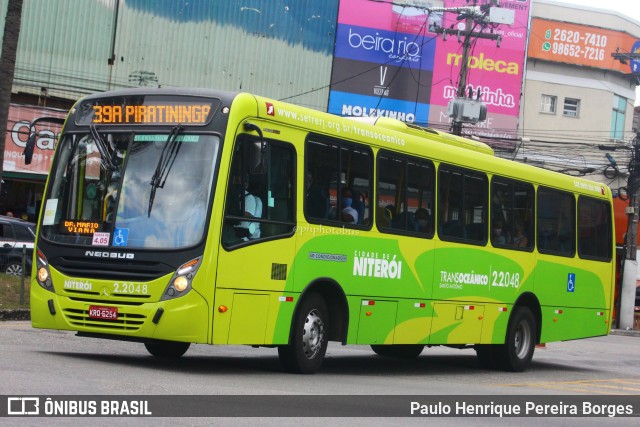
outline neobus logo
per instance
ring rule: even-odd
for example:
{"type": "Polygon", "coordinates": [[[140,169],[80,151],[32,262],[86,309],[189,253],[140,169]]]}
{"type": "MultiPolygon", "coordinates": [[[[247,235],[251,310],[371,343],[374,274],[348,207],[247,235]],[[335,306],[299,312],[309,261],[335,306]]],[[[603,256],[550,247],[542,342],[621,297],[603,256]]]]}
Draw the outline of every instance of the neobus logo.
{"type": "Polygon", "coordinates": [[[135,254],[131,253],[121,253],[113,252],[93,251],[86,251],[84,256],[101,258],[124,259],[134,259],[135,254]]]}

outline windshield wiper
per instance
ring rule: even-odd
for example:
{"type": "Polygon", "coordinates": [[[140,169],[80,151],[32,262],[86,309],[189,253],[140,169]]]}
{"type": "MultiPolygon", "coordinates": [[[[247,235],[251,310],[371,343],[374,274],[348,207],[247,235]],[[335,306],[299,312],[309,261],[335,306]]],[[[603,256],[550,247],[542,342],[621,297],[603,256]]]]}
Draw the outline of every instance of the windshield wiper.
{"type": "Polygon", "coordinates": [[[109,170],[113,171],[118,168],[112,162],[111,156],[109,156],[108,151],[104,142],[104,141],[97,130],[96,126],[92,124],[89,127],[91,134],[95,141],[97,147],[109,170]]]}
{"type": "Polygon", "coordinates": [[[167,178],[182,145],[182,141],[177,138],[183,127],[179,124],[173,128],[162,151],[150,183],[151,189],[149,201],[148,216],[149,218],[153,205],[157,188],[163,188],[167,178]]]}

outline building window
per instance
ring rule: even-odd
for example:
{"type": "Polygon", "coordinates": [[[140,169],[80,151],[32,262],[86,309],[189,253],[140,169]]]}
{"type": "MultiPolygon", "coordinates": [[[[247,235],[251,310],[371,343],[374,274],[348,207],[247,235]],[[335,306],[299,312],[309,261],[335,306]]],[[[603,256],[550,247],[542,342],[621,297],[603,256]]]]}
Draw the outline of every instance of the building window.
{"type": "Polygon", "coordinates": [[[556,106],[557,98],[556,96],[546,95],[542,95],[541,104],[541,113],[555,114],[556,112],[556,106]]]}
{"type": "Polygon", "coordinates": [[[613,104],[611,127],[611,138],[617,140],[624,140],[624,135],[625,115],[626,111],[627,99],[618,95],[614,95],[613,104]]]}
{"type": "Polygon", "coordinates": [[[569,98],[565,98],[564,103],[563,115],[565,116],[572,117],[578,117],[579,115],[580,100],[579,99],[569,98]]]}

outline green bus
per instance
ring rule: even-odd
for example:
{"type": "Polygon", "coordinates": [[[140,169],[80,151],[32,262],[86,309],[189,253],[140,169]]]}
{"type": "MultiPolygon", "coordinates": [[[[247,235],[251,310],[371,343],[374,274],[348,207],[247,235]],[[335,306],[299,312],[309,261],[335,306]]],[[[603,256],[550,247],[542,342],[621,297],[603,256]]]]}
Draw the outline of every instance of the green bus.
{"type": "Polygon", "coordinates": [[[614,285],[614,238],[611,192],[605,185],[498,158],[486,144],[384,117],[357,119],[341,117],[245,93],[231,93],[202,89],[140,89],[99,93],[79,100],[66,118],[58,141],[40,212],[31,283],[31,318],[35,328],[77,331],[77,335],[141,342],[154,357],[181,357],[192,343],[226,344],[276,347],[284,369],[304,374],[319,371],[329,341],[370,346],[376,354],[387,357],[417,357],[427,345],[475,348],[480,363],[487,367],[521,372],[530,364],[536,344],[606,335],[610,329],[614,285]]]}

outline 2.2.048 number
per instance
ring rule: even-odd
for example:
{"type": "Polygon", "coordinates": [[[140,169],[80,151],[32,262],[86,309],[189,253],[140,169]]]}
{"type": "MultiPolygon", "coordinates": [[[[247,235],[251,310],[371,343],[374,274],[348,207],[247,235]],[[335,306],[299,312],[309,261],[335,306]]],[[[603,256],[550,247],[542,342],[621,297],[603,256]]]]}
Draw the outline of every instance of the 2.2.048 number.
{"type": "Polygon", "coordinates": [[[516,273],[501,271],[492,271],[492,281],[491,286],[498,287],[507,287],[518,288],[520,284],[520,274],[516,273]]]}
{"type": "Polygon", "coordinates": [[[114,293],[119,294],[148,294],[148,284],[120,283],[114,283],[114,293]]]}

